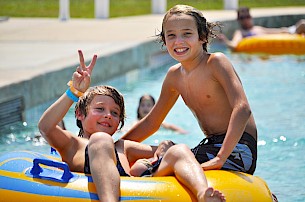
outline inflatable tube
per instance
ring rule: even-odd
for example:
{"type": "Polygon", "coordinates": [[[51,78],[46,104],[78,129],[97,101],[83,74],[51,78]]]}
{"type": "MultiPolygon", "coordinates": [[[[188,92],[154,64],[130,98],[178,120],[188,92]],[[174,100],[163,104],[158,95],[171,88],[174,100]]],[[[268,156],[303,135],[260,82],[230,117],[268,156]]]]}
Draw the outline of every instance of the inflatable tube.
{"type": "MultiPolygon", "coordinates": [[[[90,175],[85,175],[81,173],[70,172],[67,164],[60,161],[58,157],[27,151],[5,153],[0,158],[0,189],[1,201],[20,202],[52,202],[56,201],[63,202],[77,202],[98,201],[98,196],[90,175]]],[[[121,177],[121,194],[120,201],[140,201],[144,202],[153,201],[162,201],[175,202],[180,201],[187,202],[196,201],[191,192],[181,185],[175,177],[121,177]]],[[[220,190],[224,193],[228,202],[241,202],[243,201],[272,202],[272,196],[268,187],[265,182],[261,178],[246,174],[237,172],[221,171],[205,171],[210,186],[220,190]]]]}
{"type": "Polygon", "coordinates": [[[236,52],[255,53],[271,54],[273,55],[288,54],[301,55],[305,54],[305,36],[294,34],[269,34],[265,35],[253,36],[242,39],[242,40],[237,46],[234,51],[236,52]]]}

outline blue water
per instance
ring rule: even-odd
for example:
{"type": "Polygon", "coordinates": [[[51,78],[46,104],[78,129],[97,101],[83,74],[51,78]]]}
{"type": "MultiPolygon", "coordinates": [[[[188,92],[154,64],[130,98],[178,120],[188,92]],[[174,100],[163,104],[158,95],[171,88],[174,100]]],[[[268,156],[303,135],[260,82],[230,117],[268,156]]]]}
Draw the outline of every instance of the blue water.
{"type": "MultiPolygon", "coordinates": [[[[263,57],[238,54],[232,54],[226,50],[222,50],[231,60],[242,81],[258,127],[258,161],[255,175],[264,179],[273,193],[275,193],[281,202],[298,202],[305,201],[305,156],[305,56],[281,56],[263,57]]],[[[133,71],[122,77],[117,78],[105,83],[117,87],[125,96],[127,117],[125,131],[132,125],[136,118],[136,110],[139,98],[143,93],[148,93],[158,98],[162,82],[169,65],[165,65],[154,69],[133,71]]],[[[13,150],[33,150],[43,152],[49,152],[49,147],[44,141],[33,138],[38,133],[37,122],[42,113],[52,102],[28,110],[26,117],[28,122],[2,130],[0,138],[0,153],[13,150]]],[[[195,146],[204,136],[191,112],[185,107],[181,98],[167,116],[166,121],[180,126],[190,132],[186,135],[179,135],[161,128],[156,134],[144,141],[149,144],[156,144],[165,139],[171,139],[178,143],[186,143],[191,147],[195,146]]],[[[78,130],[75,124],[73,109],[71,109],[65,118],[66,127],[77,134],[78,130]]],[[[119,138],[124,131],[116,134],[114,138],[119,138]]]]}

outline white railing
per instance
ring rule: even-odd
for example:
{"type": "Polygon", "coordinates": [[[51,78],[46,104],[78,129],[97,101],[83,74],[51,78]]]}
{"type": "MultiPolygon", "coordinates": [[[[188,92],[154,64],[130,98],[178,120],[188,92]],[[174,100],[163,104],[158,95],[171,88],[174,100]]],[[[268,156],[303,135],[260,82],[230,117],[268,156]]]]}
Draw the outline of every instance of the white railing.
{"type": "MultiPolygon", "coordinates": [[[[94,1],[95,5],[95,18],[100,19],[105,19],[109,18],[109,7],[110,5],[109,1],[111,0],[96,0],[94,1]]],[[[70,16],[69,0],[59,0],[59,19],[63,21],[67,20],[71,17],[70,16]]],[[[167,0],[151,0],[152,8],[152,13],[155,14],[162,14],[166,12],[167,8],[167,0]]],[[[224,9],[227,10],[237,9],[238,7],[238,0],[223,0],[224,2],[224,9]]]]}
{"type": "Polygon", "coordinates": [[[105,19],[109,18],[109,10],[110,5],[109,1],[111,0],[97,0],[93,1],[95,2],[95,18],[100,19],[105,19]]]}
{"type": "Polygon", "coordinates": [[[70,0],[60,0],[59,3],[59,19],[63,21],[65,21],[69,19],[70,17],[69,1],[70,0]]]}
{"type": "Polygon", "coordinates": [[[164,14],[166,12],[167,8],[167,0],[151,0],[152,8],[152,13],[155,14],[164,14]]]}
{"type": "Polygon", "coordinates": [[[224,0],[224,9],[227,10],[234,10],[238,9],[238,0],[224,0]]]}

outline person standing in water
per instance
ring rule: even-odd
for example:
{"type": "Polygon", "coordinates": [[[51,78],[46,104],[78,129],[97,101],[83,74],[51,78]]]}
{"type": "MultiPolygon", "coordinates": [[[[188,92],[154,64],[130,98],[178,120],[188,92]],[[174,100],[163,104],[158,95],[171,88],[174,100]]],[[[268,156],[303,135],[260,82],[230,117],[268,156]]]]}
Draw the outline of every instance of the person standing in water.
{"type": "MultiPolygon", "coordinates": [[[[137,117],[138,121],[145,117],[151,110],[155,104],[155,100],[153,96],[148,94],[144,94],[146,95],[141,96],[139,100],[139,104],[137,110],[137,117]]],[[[163,128],[168,129],[180,134],[187,134],[188,132],[180,127],[177,126],[173,124],[168,123],[164,121],[163,121],[161,125],[163,128]]]]}

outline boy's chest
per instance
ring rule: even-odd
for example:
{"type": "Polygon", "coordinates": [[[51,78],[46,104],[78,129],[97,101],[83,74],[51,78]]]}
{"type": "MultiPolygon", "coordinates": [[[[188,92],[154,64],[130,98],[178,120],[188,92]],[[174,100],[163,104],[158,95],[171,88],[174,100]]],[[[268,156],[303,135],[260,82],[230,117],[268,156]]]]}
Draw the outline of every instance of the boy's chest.
{"type": "Polygon", "coordinates": [[[218,82],[214,79],[212,75],[208,70],[201,69],[198,71],[194,71],[191,73],[187,75],[182,75],[181,81],[183,81],[178,83],[178,89],[177,89],[187,105],[191,106],[194,102],[202,104],[207,104],[212,101],[215,97],[215,96],[218,90],[219,92],[219,86],[218,82]]]}

